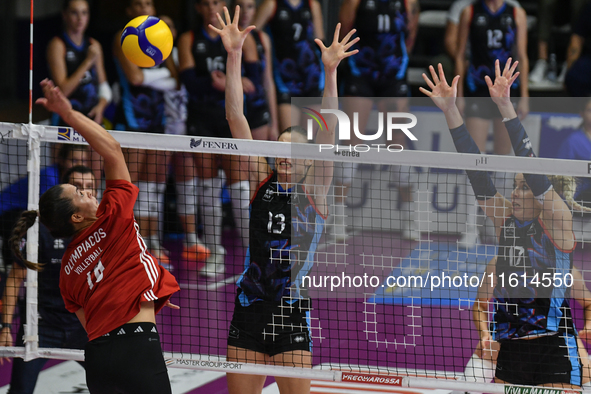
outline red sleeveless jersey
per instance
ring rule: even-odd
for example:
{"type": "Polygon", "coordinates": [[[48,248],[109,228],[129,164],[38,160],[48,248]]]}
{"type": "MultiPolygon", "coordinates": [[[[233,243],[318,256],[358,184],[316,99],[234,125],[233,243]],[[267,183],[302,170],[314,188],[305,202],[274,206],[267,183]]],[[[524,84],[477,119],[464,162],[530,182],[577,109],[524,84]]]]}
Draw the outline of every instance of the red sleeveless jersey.
{"type": "Polygon", "coordinates": [[[138,193],[138,188],[126,180],[108,180],[106,184],[106,189],[97,211],[97,221],[72,240],[63,256],[60,277],[60,290],[67,309],[72,312],[84,309],[89,340],[95,339],[128,322],[140,311],[140,303],[146,301],[154,301],[156,313],[162,308],[173,293],[180,289],[173,275],[163,268],[147,250],[134,217],[133,209],[138,193]]]}

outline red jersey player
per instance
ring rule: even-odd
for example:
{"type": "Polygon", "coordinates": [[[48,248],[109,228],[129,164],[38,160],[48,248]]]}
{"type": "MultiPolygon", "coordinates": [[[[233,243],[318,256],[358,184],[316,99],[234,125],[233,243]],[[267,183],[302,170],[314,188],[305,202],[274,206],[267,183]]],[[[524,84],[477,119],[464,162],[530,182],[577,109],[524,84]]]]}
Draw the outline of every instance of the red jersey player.
{"type": "MultiPolygon", "coordinates": [[[[130,176],[119,143],[100,126],[82,114],[73,110],[69,101],[51,81],[45,79],[41,84],[45,97],[37,100],[50,111],[57,113],[86,139],[93,149],[104,158],[106,188],[100,205],[90,192],[83,192],[73,185],[66,184],[54,186],[41,196],[39,204],[39,218],[55,237],[74,237],[63,256],[60,277],[60,289],[67,309],[76,314],[88,333],[89,341],[85,349],[86,377],[90,393],[133,392],[161,394],[172,393],[155,322],[155,315],[165,304],[178,309],[168,301],[172,294],[180,289],[176,281],[147,250],[133,215],[133,209],[139,189],[130,182],[130,176]]],[[[28,211],[23,214],[27,226],[34,224],[36,211],[28,211]]],[[[26,261],[28,268],[37,269],[35,264],[26,261]]]]}

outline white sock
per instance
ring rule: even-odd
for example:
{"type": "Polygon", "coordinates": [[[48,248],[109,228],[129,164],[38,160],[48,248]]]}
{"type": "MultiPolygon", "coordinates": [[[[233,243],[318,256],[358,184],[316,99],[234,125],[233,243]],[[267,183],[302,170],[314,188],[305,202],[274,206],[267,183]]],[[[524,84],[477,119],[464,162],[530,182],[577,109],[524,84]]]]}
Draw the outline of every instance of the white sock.
{"type": "Polygon", "coordinates": [[[487,360],[483,360],[474,353],[466,365],[464,373],[467,382],[475,382],[486,383],[490,382],[494,378],[495,372],[495,365],[491,362],[487,360]]]}
{"type": "Polygon", "coordinates": [[[216,178],[201,180],[198,183],[198,199],[201,209],[202,222],[204,229],[204,242],[212,251],[216,250],[218,246],[221,246],[222,220],[222,211],[221,196],[222,178],[216,178]]]}
{"type": "Polygon", "coordinates": [[[242,240],[243,246],[247,247],[249,244],[249,211],[250,185],[248,181],[241,181],[228,186],[232,203],[232,210],[236,226],[240,233],[242,240]]]}
{"type": "Polygon", "coordinates": [[[184,182],[176,182],[177,202],[177,211],[179,215],[183,216],[194,215],[196,210],[196,198],[197,180],[195,177],[184,182]]]}
{"type": "Polygon", "coordinates": [[[190,246],[198,243],[198,239],[196,233],[187,233],[186,241],[186,245],[190,246]]]}

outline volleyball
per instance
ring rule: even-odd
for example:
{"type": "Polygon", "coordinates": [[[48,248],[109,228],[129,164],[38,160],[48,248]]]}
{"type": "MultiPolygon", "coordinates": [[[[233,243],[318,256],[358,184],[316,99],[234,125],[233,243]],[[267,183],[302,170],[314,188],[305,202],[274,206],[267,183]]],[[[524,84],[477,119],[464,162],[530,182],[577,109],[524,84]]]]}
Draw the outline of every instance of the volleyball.
{"type": "Polygon", "coordinates": [[[121,35],[121,45],[123,52],[128,59],[139,67],[152,67],[161,64],[170,55],[173,45],[173,39],[172,34],[167,24],[156,17],[152,16],[140,16],[130,21],[125,27],[121,35]]]}

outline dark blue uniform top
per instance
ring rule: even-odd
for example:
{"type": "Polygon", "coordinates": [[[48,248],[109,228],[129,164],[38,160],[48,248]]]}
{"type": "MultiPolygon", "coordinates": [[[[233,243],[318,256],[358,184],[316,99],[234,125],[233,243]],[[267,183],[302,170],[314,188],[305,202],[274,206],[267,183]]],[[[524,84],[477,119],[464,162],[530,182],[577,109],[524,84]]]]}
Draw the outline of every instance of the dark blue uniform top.
{"type": "Polygon", "coordinates": [[[266,62],[266,56],[261,34],[261,32],[255,30],[251,33],[255,41],[258,58],[257,63],[251,63],[243,62],[243,75],[251,80],[255,87],[255,92],[245,95],[245,107],[248,116],[249,109],[266,108],[268,103],[264,84],[264,78],[267,65],[266,62]]]}
{"type": "Polygon", "coordinates": [[[199,88],[193,89],[188,87],[189,97],[189,103],[192,105],[212,105],[225,108],[225,92],[217,90],[212,85],[211,74],[215,69],[225,73],[226,69],[227,53],[224,47],[220,36],[213,38],[207,33],[203,27],[199,27],[193,31],[193,43],[191,49],[195,64],[194,70],[199,81],[199,88]]]}
{"type": "MultiPolygon", "coordinates": [[[[77,88],[69,97],[74,109],[86,115],[93,107],[97,105],[99,100],[98,93],[98,88],[99,84],[97,71],[94,65],[90,70],[86,71],[77,88]]],[[[69,36],[64,32],[61,37],[66,47],[66,59],[67,75],[70,76],[76,71],[87,57],[88,49],[90,43],[89,39],[85,36],[81,46],[78,46],[72,42],[69,36]]]]}
{"type": "MultiPolygon", "coordinates": [[[[509,57],[514,57],[514,49],[517,37],[517,29],[515,20],[516,8],[506,3],[494,14],[488,9],[483,0],[475,2],[472,6],[472,16],[469,29],[470,55],[470,64],[466,78],[466,95],[481,96],[489,96],[488,88],[484,78],[487,75],[493,79],[495,74],[495,62],[498,58],[502,68],[509,57]]],[[[518,92],[520,83],[519,78],[512,84],[512,90],[518,92]]]]}
{"type": "Polygon", "coordinates": [[[288,93],[292,96],[305,96],[310,92],[318,92],[324,90],[324,75],[319,51],[314,41],[315,37],[310,1],[302,0],[301,4],[295,8],[286,0],[277,0],[275,13],[269,22],[267,29],[272,41],[274,68],[274,78],[278,92],[288,93]]]}
{"type": "Polygon", "coordinates": [[[325,219],[316,210],[313,200],[304,190],[300,182],[292,189],[284,190],[277,181],[277,175],[274,171],[266,180],[261,183],[253,198],[250,208],[250,243],[245,262],[245,270],[237,283],[242,290],[240,301],[243,306],[247,306],[259,300],[281,302],[283,297],[294,297],[288,301],[295,302],[299,295],[301,277],[308,274],[313,264],[315,252],[324,227],[325,219]]]}
{"type": "Polygon", "coordinates": [[[563,251],[557,247],[539,218],[523,223],[511,216],[506,220],[501,232],[496,267],[497,283],[494,290],[495,308],[493,327],[494,340],[508,340],[540,335],[551,335],[557,333],[577,334],[572,319],[569,301],[572,282],[564,283],[565,275],[572,272],[573,262],[573,251],[563,251]],[[518,280],[512,284],[510,280],[511,273],[518,280]],[[525,284],[522,276],[525,272],[527,276],[525,284]],[[542,278],[551,278],[551,285],[548,287],[549,281],[542,278]],[[561,277],[562,283],[554,280],[561,277]]]}
{"type": "MultiPolygon", "coordinates": [[[[65,307],[63,299],[60,292],[59,282],[61,266],[61,260],[68,245],[70,240],[61,238],[53,238],[47,228],[43,225],[39,223],[39,239],[38,260],[40,264],[43,264],[43,269],[38,272],[38,309],[40,318],[44,324],[69,329],[82,327],[76,315],[67,311],[65,307]]],[[[23,299],[19,304],[20,311],[24,312],[25,304],[23,299]]],[[[17,260],[18,265],[23,264],[17,260]]]]}
{"type": "Polygon", "coordinates": [[[349,58],[348,63],[352,74],[356,76],[366,76],[377,82],[381,81],[385,82],[392,79],[402,80],[406,79],[409,58],[405,42],[408,35],[408,23],[406,2],[402,0],[361,0],[355,16],[355,26],[358,35],[361,39],[354,48],[359,49],[359,53],[349,58]]]}
{"type": "MultiPolygon", "coordinates": [[[[150,132],[163,132],[165,118],[164,117],[164,100],[162,92],[146,86],[135,86],[129,83],[116,57],[115,62],[122,91],[122,98],[117,110],[115,122],[116,122],[116,129],[150,132]]],[[[157,66],[155,68],[165,67],[164,63],[157,66]]]]}
{"type": "MultiPolygon", "coordinates": [[[[26,210],[28,202],[28,176],[26,176],[21,178],[17,181],[4,189],[0,193],[0,216],[10,210],[26,210]]],[[[42,168],[40,172],[40,195],[41,195],[50,188],[60,183],[60,177],[58,165],[54,163],[54,165],[42,168]]]]}

